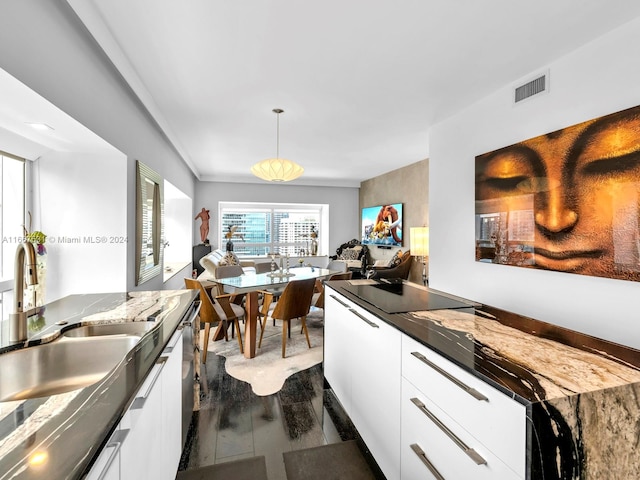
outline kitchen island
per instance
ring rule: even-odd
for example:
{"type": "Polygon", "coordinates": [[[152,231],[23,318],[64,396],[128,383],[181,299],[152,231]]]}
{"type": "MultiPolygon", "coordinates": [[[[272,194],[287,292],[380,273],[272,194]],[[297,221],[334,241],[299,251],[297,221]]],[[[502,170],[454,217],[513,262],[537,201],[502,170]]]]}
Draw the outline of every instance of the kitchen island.
{"type": "MultiPolygon", "coordinates": [[[[71,479],[82,478],[88,473],[126,413],[137,391],[148,379],[149,374],[156,366],[159,358],[184,321],[196,314],[197,292],[187,290],[73,295],[47,305],[40,317],[30,319],[29,339],[24,343],[0,345],[0,355],[24,348],[39,348],[40,344],[55,342],[68,330],[79,325],[153,321],[154,325],[106,376],[94,384],[59,394],[23,400],[0,402],[0,480],[42,478],[71,479]]],[[[4,372],[0,375],[21,375],[19,371],[4,372]]]]}
{"type": "Polygon", "coordinates": [[[325,376],[387,478],[578,479],[621,479],[640,478],[640,454],[636,444],[640,434],[640,351],[553,325],[406,282],[401,286],[340,281],[327,283],[325,310],[325,376]]]}

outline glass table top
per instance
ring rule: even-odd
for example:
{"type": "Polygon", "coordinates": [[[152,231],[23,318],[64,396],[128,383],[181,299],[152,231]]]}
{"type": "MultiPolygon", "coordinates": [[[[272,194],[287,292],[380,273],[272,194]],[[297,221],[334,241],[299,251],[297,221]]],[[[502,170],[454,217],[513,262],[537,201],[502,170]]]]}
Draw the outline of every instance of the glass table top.
{"type": "Polygon", "coordinates": [[[320,278],[327,277],[337,272],[326,269],[314,267],[291,267],[288,275],[275,275],[270,272],[257,274],[253,273],[248,273],[235,277],[231,277],[220,279],[211,279],[211,281],[224,285],[225,289],[233,293],[239,293],[252,291],[257,289],[278,286],[283,286],[292,281],[313,278],[320,278]]]}

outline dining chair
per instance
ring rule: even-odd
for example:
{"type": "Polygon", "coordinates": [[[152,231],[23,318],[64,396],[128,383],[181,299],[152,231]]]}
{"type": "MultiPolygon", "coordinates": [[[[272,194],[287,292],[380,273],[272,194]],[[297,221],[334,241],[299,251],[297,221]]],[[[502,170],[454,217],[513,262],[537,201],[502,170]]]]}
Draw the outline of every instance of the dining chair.
{"type": "MultiPolygon", "coordinates": [[[[243,268],[239,265],[223,265],[216,268],[216,278],[220,279],[240,276],[244,274],[243,268]]],[[[230,297],[230,302],[234,304],[242,306],[245,295],[244,293],[240,294],[232,294],[230,297]]],[[[218,293],[218,295],[225,295],[224,286],[218,282],[216,285],[218,293]]],[[[233,335],[233,326],[232,324],[232,337],[233,335]]]]}
{"type": "MultiPolygon", "coordinates": [[[[319,290],[319,294],[317,295],[312,303],[314,307],[324,309],[325,286],[323,281],[317,279],[316,285],[319,290]]],[[[353,272],[349,271],[347,272],[339,273],[331,275],[326,281],[339,280],[348,280],[352,278],[353,272]]]]}
{"type": "Polygon", "coordinates": [[[265,273],[267,273],[271,271],[271,262],[259,262],[255,263],[255,268],[256,274],[265,273]]]}
{"type": "MultiPolygon", "coordinates": [[[[311,345],[306,324],[306,317],[311,306],[311,302],[315,284],[315,278],[299,280],[292,280],[287,284],[275,306],[268,316],[270,316],[275,320],[280,320],[283,322],[282,335],[282,358],[285,358],[287,340],[290,330],[290,323],[292,319],[300,318],[302,325],[302,329],[306,336],[307,343],[310,349],[311,345]]],[[[258,345],[260,349],[264,332],[266,326],[267,314],[262,319],[263,324],[258,345]]],[[[265,292],[265,298],[271,295],[269,292],[265,292]]]]}
{"type": "Polygon", "coordinates": [[[240,306],[230,302],[230,295],[226,294],[222,295],[216,295],[214,298],[210,297],[203,285],[196,279],[185,278],[185,285],[187,289],[199,290],[201,306],[199,314],[201,322],[205,323],[205,332],[203,346],[203,363],[206,362],[211,323],[221,324],[224,332],[225,341],[228,341],[228,327],[230,322],[237,328],[237,336],[240,352],[243,353],[243,348],[242,337],[239,322],[239,318],[243,318],[245,314],[244,309],[240,306]]]}

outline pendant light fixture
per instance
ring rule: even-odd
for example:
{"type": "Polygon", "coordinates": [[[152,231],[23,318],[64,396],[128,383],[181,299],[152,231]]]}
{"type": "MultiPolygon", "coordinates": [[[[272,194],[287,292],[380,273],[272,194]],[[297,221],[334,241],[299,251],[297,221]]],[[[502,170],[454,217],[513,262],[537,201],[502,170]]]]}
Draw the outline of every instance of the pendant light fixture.
{"type": "Polygon", "coordinates": [[[276,158],[272,158],[264,160],[253,165],[251,170],[254,175],[264,180],[274,182],[285,182],[293,180],[299,177],[303,174],[304,170],[301,166],[294,162],[286,159],[279,158],[279,118],[280,114],[285,112],[281,109],[273,109],[273,112],[277,114],[277,131],[276,154],[276,158]]]}

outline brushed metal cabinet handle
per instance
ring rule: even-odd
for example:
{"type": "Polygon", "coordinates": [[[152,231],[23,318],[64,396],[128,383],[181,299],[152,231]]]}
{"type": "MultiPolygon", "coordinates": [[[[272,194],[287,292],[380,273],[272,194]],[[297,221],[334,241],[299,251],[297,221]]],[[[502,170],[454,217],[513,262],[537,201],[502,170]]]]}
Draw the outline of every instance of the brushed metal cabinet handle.
{"type": "Polygon", "coordinates": [[[435,467],[428,459],[425,453],[418,444],[411,444],[410,447],[422,462],[436,478],[438,480],[445,480],[444,478],[435,467]]]}
{"type": "Polygon", "coordinates": [[[351,309],[350,308],[350,306],[335,296],[336,295],[330,294],[329,296],[335,300],[343,306],[343,307],[351,309]]]}
{"type": "Polygon", "coordinates": [[[476,399],[480,401],[489,401],[488,397],[479,392],[475,388],[470,387],[447,372],[440,367],[429,360],[418,352],[411,352],[412,355],[439,373],[464,391],[472,396],[476,399]]]}
{"type": "Polygon", "coordinates": [[[379,328],[379,326],[375,323],[371,321],[367,318],[359,313],[355,310],[350,308],[349,311],[362,320],[370,326],[374,328],[379,328]]]}
{"type": "Polygon", "coordinates": [[[133,403],[132,402],[131,410],[137,410],[143,408],[144,405],[148,397],[156,383],[166,363],[167,357],[159,357],[156,363],[153,368],[155,371],[153,374],[154,376],[145,391],[142,395],[137,395],[133,403]]]}
{"type": "Polygon", "coordinates": [[[124,441],[129,432],[129,429],[117,431],[104,449],[113,449],[106,462],[104,466],[100,472],[96,480],[103,480],[121,448],[124,441]]]}
{"type": "Polygon", "coordinates": [[[469,447],[458,437],[431,412],[426,407],[420,400],[414,397],[410,399],[413,404],[420,409],[420,411],[424,414],[444,433],[468,456],[478,465],[483,465],[487,464],[486,460],[473,449],[469,447]]]}

